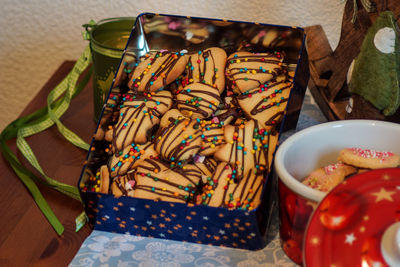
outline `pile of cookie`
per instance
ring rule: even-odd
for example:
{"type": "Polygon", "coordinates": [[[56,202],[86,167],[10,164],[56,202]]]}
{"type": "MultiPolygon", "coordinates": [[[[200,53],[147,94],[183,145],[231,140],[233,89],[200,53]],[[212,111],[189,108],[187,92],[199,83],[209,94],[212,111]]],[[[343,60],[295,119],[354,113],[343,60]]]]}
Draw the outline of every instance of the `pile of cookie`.
{"type": "Polygon", "coordinates": [[[82,191],[92,191],[139,198],[250,210],[256,208],[259,203],[265,179],[270,170],[272,158],[277,144],[279,129],[293,83],[293,76],[285,66],[283,52],[255,53],[239,51],[228,56],[222,48],[214,47],[191,53],[184,51],[179,52],[159,51],[150,53],[137,61],[124,59],[109,97],[98,129],[95,135],[94,155],[107,155],[108,159],[104,164],[99,165],[94,173],[82,186],[82,191]],[[95,146],[97,142],[105,145],[95,146]]]}

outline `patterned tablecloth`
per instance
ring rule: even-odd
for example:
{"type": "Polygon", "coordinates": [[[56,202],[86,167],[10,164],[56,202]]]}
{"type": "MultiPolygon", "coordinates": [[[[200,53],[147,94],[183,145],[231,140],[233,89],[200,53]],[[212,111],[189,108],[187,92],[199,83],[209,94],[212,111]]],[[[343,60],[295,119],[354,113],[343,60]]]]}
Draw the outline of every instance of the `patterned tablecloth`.
{"type": "MultiPolygon", "coordinates": [[[[271,240],[265,248],[257,251],[253,251],[196,244],[192,243],[160,239],[118,234],[94,230],[89,237],[85,240],[80,249],[70,264],[71,267],[80,266],[116,266],[120,267],[135,266],[143,266],[147,267],[154,266],[172,267],[179,266],[204,266],[208,267],[217,266],[250,266],[254,267],[263,266],[296,266],[285,254],[280,245],[278,227],[278,213],[275,209],[273,218],[273,222],[269,232],[269,240],[271,240]]],[[[296,130],[289,131],[282,134],[281,142],[296,131],[327,121],[318,108],[308,90],[307,91],[296,130]]]]}

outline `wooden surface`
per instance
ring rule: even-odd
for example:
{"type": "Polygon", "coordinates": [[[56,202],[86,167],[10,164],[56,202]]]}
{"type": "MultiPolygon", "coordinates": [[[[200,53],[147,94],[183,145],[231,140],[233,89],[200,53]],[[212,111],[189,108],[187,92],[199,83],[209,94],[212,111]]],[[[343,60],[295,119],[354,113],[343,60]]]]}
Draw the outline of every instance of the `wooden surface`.
{"type": "MultiPolygon", "coordinates": [[[[39,185],[40,190],[50,206],[65,228],[64,233],[60,238],[56,233],[36,205],[30,194],[1,155],[0,166],[0,266],[67,266],[77,252],[85,238],[90,234],[91,230],[87,225],[79,232],[75,234],[75,217],[81,213],[83,209],[79,202],[71,199],[58,192],[43,186],[39,185]]],[[[54,126],[46,131],[28,138],[27,140],[47,175],[62,182],[76,186],[87,153],[67,142],[54,126]]],[[[86,141],[89,142],[96,126],[93,119],[92,88],[91,79],[85,89],[73,100],[69,109],[61,118],[62,122],[86,141]]],[[[41,90],[37,96],[31,101],[21,115],[26,115],[46,105],[46,98],[48,94],[68,73],[73,66],[74,62],[68,61],[63,63],[41,90]]],[[[17,153],[18,158],[25,166],[29,166],[21,154],[17,153]]],[[[10,140],[9,145],[16,152],[15,140],[10,140]]]]}

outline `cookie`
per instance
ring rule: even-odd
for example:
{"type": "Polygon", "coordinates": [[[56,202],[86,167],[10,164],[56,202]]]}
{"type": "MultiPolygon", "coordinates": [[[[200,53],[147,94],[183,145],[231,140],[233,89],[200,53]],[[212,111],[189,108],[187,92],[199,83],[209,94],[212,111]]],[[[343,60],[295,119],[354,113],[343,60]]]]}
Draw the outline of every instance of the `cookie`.
{"type": "Polygon", "coordinates": [[[246,123],[247,121],[248,120],[244,117],[238,117],[233,123],[233,125],[238,126],[239,126],[246,123]]]}
{"type": "Polygon", "coordinates": [[[202,132],[201,135],[202,140],[200,149],[198,154],[208,156],[214,154],[218,150],[221,145],[225,144],[224,131],[224,126],[227,125],[234,119],[239,115],[233,108],[224,110],[216,116],[208,120],[201,120],[201,128],[202,132]]]}
{"type": "Polygon", "coordinates": [[[129,80],[129,78],[136,65],[136,57],[137,56],[132,53],[128,52],[126,52],[123,57],[120,66],[116,75],[115,81],[113,85],[113,87],[126,86],[129,80]]]}
{"type": "Polygon", "coordinates": [[[235,172],[230,165],[222,161],[217,167],[214,174],[210,177],[208,177],[207,182],[204,186],[202,195],[198,197],[198,204],[216,207],[223,207],[232,209],[234,208],[238,209],[251,210],[255,208],[259,205],[263,186],[265,181],[262,175],[257,175],[255,171],[249,171],[247,175],[241,179],[239,183],[234,182],[235,172]]]}
{"type": "Polygon", "coordinates": [[[166,112],[163,116],[160,121],[160,128],[165,128],[171,124],[173,122],[178,119],[182,119],[186,117],[178,110],[176,109],[170,109],[170,110],[166,112]]]}
{"type": "Polygon", "coordinates": [[[235,22],[231,22],[226,20],[213,20],[210,22],[216,26],[221,27],[226,27],[231,25],[235,22]]]}
{"type": "Polygon", "coordinates": [[[213,154],[219,149],[221,145],[225,144],[224,129],[224,124],[219,121],[216,116],[215,118],[209,121],[202,121],[201,127],[202,131],[201,136],[201,146],[199,152],[200,155],[208,156],[213,154]]]}
{"type": "Polygon", "coordinates": [[[290,82],[282,75],[276,79],[273,79],[261,85],[257,88],[248,91],[237,96],[238,103],[247,116],[258,121],[264,128],[269,129],[277,125],[283,118],[285,110],[293,84],[290,82]]]}
{"type": "Polygon", "coordinates": [[[150,159],[146,159],[137,167],[137,171],[135,176],[136,184],[135,184],[133,196],[139,198],[176,202],[180,202],[184,203],[193,202],[194,196],[198,194],[198,187],[201,181],[201,175],[198,170],[191,165],[186,165],[181,168],[178,167],[170,169],[171,166],[159,160],[150,159]]]}
{"type": "Polygon", "coordinates": [[[253,167],[259,173],[264,171],[269,172],[272,159],[272,155],[275,150],[277,142],[277,134],[273,134],[259,126],[258,121],[251,120],[246,123],[239,126],[237,125],[229,125],[225,126],[224,136],[226,144],[222,145],[214,154],[214,158],[218,160],[230,163],[232,167],[237,173],[237,179],[239,180],[246,175],[253,167]]]}
{"type": "Polygon", "coordinates": [[[183,87],[193,83],[199,83],[213,87],[218,89],[219,93],[222,93],[225,87],[225,78],[224,71],[227,57],[226,52],[222,49],[217,47],[213,47],[192,54],[186,55],[188,57],[188,61],[186,67],[186,76],[182,80],[183,87]]]}
{"type": "Polygon", "coordinates": [[[246,32],[246,36],[247,34],[251,40],[250,44],[262,46],[269,49],[287,47],[289,46],[294,47],[301,45],[296,42],[300,38],[295,38],[295,31],[288,29],[283,30],[275,28],[266,28],[266,29],[249,32],[246,32]]]}
{"type": "Polygon", "coordinates": [[[202,23],[196,23],[195,21],[191,21],[191,23],[185,23],[179,18],[175,19],[168,16],[158,16],[160,17],[153,18],[149,21],[146,21],[143,26],[146,33],[155,32],[158,34],[162,34],[170,36],[177,36],[188,41],[189,43],[198,44],[202,43],[207,39],[209,35],[209,31],[206,24],[202,23]]]}
{"type": "Polygon", "coordinates": [[[104,185],[102,185],[101,175],[100,168],[94,175],[93,172],[88,168],[85,169],[85,174],[84,174],[87,179],[82,180],[80,184],[80,187],[83,192],[95,192],[100,193],[98,192],[104,191],[101,193],[107,193],[108,188],[104,185]]]}
{"type": "Polygon", "coordinates": [[[164,52],[158,52],[147,54],[140,62],[136,63],[128,82],[128,86],[132,91],[147,92],[153,92],[163,88],[180,76],[185,69],[187,61],[187,57],[185,57],[183,53],[163,51],[164,52]]]}
{"type": "Polygon", "coordinates": [[[96,132],[94,135],[95,140],[102,140],[104,139],[105,133],[107,130],[105,126],[111,121],[116,119],[118,115],[118,109],[117,107],[121,97],[120,88],[116,87],[112,88],[109,96],[104,106],[104,111],[103,109],[102,115],[100,119],[99,126],[96,130],[96,132]]]}
{"type": "Polygon", "coordinates": [[[124,196],[128,196],[133,197],[134,193],[134,187],[136,182],[134,178],[134,172],[130,172],[118,177],[114,178],[110,189],[111,193],[117,197],[124,196]]]}
{"type": "Polygon", "coordinates": [[[379,151],[371,149],[353,148],[346,148],[341,150],[339,155],[338,160],[346,164],[357,167],[362,168],[374,169],[385,168],[391,168],[396,167],[400,165],[400,156],[394,153],[390,152],[379,151]]]}
{"type": "Polygon", "coordinates": [[[122,151],[125,147],[131,145],[132,143],[139,144],[147,143],[147,132],[153,127],[158,124],[163,114],[169,110],[172,104],[172,96],[171,92],[163,90],[163,91],[154,92],[146,94],[123,94],[124,101],[121,107],[118,122],[114,125],[109,126],[110,129],[106,132],[105,139],[108,141],[112,142],[112,149],[114,153],[122,151]]]}
{"type": "Polygon", "coordinates": [[[302,183],[312,188],[323,192],[327,192],[334,188],[334,187],[340,183],[347,177],[356,173],[357,169],[351,166],[340,163],[332,164],[327,166],[314,170],[311,174],[302,181],[302,183]]]}
{"type": "Polygon", "coordinates": [[[102,193],[108,193],[110,185],[110,177],[108,169],[106,165],[104,165],[100,167],[100,188],[99,192],[102,193]]]}
{"type": "Polygon", "coordinates": [[[218,162],[214,159],[212,157],[208,157],[199,155],[196,155],[194,158],[193,167],[199,169],[197,170],[201,173],[202,177],[205,176],[207,177],[212,175],[214,172],[218,164],[218,162]]]}
{"type": "Polygon", "coordinates": [[[233,84],[235,92],[243,93],[249,90],[259,87],[266,82],[279,75],[282,70],[282,64],[283,58],[282,54],[278,52],[274,53],[261,53],[255,54],[248,52],[237,52],[230,55],[227,60],[226,67],[226,72],[227,78],[231,80],[233,84]]]}
{"type": "Polygon", "coordinates": [[[201,24],[191,23],[183,30],[184,36],[185,39],[189,42],[195,44],[199,44],[204,42],[209,36],[209,32],[206,26],[201,24]]]}
{"type": "Polygon", "coordinates": [[[229,97],[225,97],[225,103],[221,105],[219,109],[217,110],[213,116],[213,120],[216,116],[218,119],[218,121],[222,122],[226,125],[230,124],[232,121],[240,117],[241,117],[241,111],[236,110],[238,105],[234,104],[237,103],[236,99],[229,97]]]}
{"type": "Polygon", "coordinates": [[[173,162],[177,162],[187,160],[197,153],[201,145],[201,130],[199,120],[180,116],[177,118],[169,117],[171,113],[179,114],[179,112],[174,111],[165,115],[169,116],[166,120],[162,119],[163,125],[168,121],[171,122],[165,127],[159,129],[155,142],[155,149],[163,159],[173,162]]]}
{"type": "Polygon", "coordinates": [[[154,143],[149,142],[142,145],[138,144],[132,144],[126,147],[121,151],[119,153],[113,154],[109,161],[108,166],[112,178],[118,176],[125,175],[128,171],[132,170],[138,166],[144,159],[149,158],[154,158],[158,156],[157,152],[154,149],[154,143]]]}
{"type": "Polygon", "coordinates": [[[219,92],[218,88],[210,86],[205,84],[199,83],[191,83],[181,90],[177,92],[176,98],[177,102],[177,107],[181,113],[188,117],[197,118],[201,118],[201,119],[210,117],[217,109],[221,101],[219,92]]]}

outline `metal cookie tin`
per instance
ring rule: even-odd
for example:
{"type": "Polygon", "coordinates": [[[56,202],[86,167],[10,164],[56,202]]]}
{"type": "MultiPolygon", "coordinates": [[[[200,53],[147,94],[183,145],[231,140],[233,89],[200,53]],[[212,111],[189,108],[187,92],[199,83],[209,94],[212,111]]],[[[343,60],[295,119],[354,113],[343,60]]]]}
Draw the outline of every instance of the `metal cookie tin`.
{"type": "MultiPolygon", "coordinates": [[[[276,199],[271,197],[271,189],[275,186],[270,178],[270,173],[265,173],[266,181],[263,188],[261,204],[251,211],[191,205],[134,198],[123,196],[117,198],[113,195],[98,193],[94,187],[90,190],[84,188],[85,183],[91,182],[96,183],[98,178],[97,171],[100,166],[107,163],[108,157],[103,151],[108,144],[104,141],[93,140],[91,151],[88,155],[87,163],[84,167],[79,182],[80,192],[91,224],[98,230],[169,239],[199,243],[242,248],[254,250],[263,248],[267,243],[267,234],[273,208],[276,204],[276,199]]],[[[284,63],[291,67],[295,73],[292,89],[286,111],[286,118],[281,124],[280,130],[295,127],[299,114],[309,77],[307,54],[304,45],[305,35],[303,29],[294,27],[222,20],[145,13],[138,16],[121,61],[125,62],[127,58],[137,58],[150,51],[166,50],[177,52],[184,50],[190,51],[196,51],[215,46],[223,48],[228,55],[239,50],[246,50],[255,53],[273,51],[284,52],[286,56],[284,63]]],[[[120,85],[123,67],[121,63],[111,88],[120,85]]],[[[102,119],[101,116],[98,127],[101,127],[102,119]]],[[[102,114],[104,117],[105,107],[102,114]]]]}

